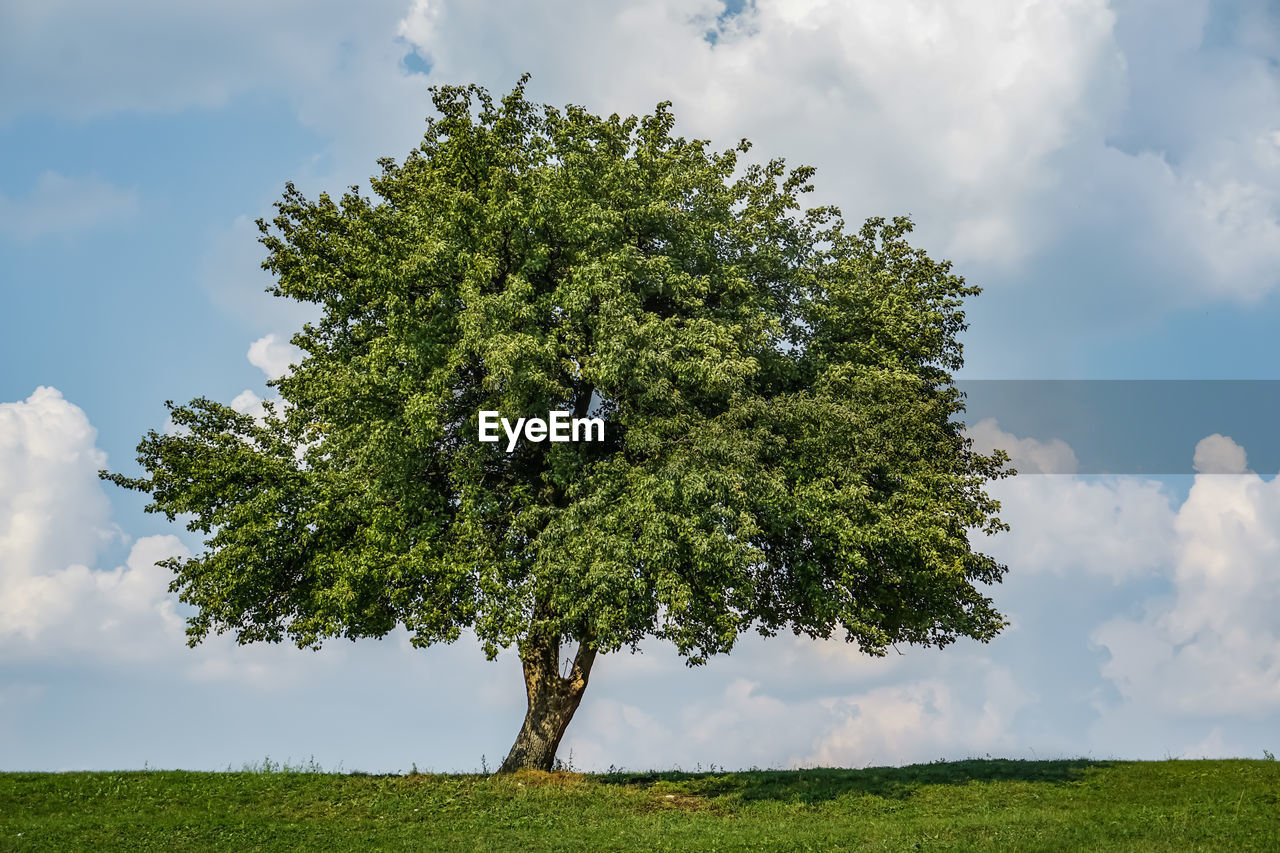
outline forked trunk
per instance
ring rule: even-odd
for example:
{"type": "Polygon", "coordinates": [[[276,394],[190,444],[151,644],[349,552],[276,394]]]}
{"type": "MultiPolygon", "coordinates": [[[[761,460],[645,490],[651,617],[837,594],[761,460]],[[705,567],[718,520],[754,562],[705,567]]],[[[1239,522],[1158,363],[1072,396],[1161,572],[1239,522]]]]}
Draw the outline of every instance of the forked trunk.
{"type": "Polygon", "coordinates": [[[561,739],[581,701],[596,653],[586,642],[580,645],[568,677],[561,677],[559,670],[559,640],[546,640],[531,638],[522,643],[520,647],[528,699],[528,709],[522,726],[514,744],[498,771],[505,774],[521,769],[552,770],[561,739]]]}

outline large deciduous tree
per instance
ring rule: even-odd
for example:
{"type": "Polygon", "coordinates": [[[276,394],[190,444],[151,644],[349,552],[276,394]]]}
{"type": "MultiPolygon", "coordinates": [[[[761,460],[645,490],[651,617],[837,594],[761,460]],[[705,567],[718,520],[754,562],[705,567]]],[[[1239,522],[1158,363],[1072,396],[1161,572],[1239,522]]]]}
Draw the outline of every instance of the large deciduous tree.
{"type": "Polygon", "coordinates": [[[382,636],[402,625],[417,646],[453,641],[471,630],[491,657],[514,644],[524,665],[528,714],[501,769],[550,768],[598,656],[661,637],[693,665],[730,650],[744,630],[843,637],[874,656],[896,643],[944,646],[962,635],[988,641],[1005,623],[978,586],[999,581],[1005,568],[969,545],[972,532],[1003,529],[984,483],[1005,474],[1007,457],[974,453],[957,419],[964,406],[950,375],[961,365],[962,300],[979,291],[908,243],[909,221],[875,219],[849,230],[834,207],[802,208],[814,170],[740,161],[748,142],[723,152],[675,135],[668,103],[642,119],[536,106],[525,98],[525,80],[498,102],[478,86],[437,86],[425,139],[400,163],[385,157],[371,191],[309,200],[289,184],[272,222],[259,221],[275,295],[317,305],[320,319],[292,337],[304,354],[291,373],[273,382],[282,402],[256,418],[204,397],[170,409],[176,431],[147,433],[138,447],[143,479],[103,471],[104,478],[151,495],[150,507],[206,535],[203,553],[168,561],[180,599],[196,608],[187,628],[193,646],[212,632],[315,648],[326,638],[382,636]],[[488,443],[477,440],[482,409],[514,419],[559,410],[606,420],[604,441],[488,443]]]}

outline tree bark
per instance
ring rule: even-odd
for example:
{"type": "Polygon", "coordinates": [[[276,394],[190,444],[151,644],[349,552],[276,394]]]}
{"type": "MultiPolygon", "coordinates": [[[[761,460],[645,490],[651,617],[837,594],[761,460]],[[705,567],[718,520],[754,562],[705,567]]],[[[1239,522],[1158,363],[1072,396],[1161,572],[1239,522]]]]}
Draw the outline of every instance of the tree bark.
{"type": "Polygon", "coordinates": [[[524,769],[549,771],[553,769],[557,749],[584,693],[596,652],[587,641],[581,642],[568,677],[561,677],[559,670],[559,639],[527,638],[520,646],[528,700],[527,714],[513,746],[498,771],[505,774],[524,769]]]}

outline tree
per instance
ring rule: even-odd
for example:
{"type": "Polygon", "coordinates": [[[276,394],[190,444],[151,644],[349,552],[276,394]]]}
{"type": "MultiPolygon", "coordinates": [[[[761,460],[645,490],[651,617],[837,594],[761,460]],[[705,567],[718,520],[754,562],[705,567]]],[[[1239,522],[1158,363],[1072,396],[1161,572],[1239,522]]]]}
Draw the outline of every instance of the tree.
{"type": "Polygon", "coordinates": [[[599,655],[631,648],[650,636],[669,641],[691,666],[728,651],[744,631],[843,637],[874,656],[896,643],[944,646],[962,635],[986,641],[1005,623],[976,585],[998,582],[1006,568],[970,548],[969,533],[1004,529],[983,484],[1005,474],[1006,456],[976,454],[954,418],[964,407],[950,373],[961,366],[962,299],[979,291],[905,241],[910,221],[873,219],[850,231],[834,207],[800,208],[814,169],[738,162],[749,143],[721,152],[675,135],[669,103],[642,119],[536,106],[525,98],[525,79],[499,102],[478,86],[437,86],[425,138],[401,164],[385,157],[371,190],[309,200],[289,183],[272,222],[258,221],[275,295],[317,305],[322,316],[292,338],[305,354],[290,374],[273,381],[282,402],[257,419],[204,397],[169,409],[177,431],[148,433],[137,447],[145,478],[102,472],[112,482],[150,494],[149,508],[207,536],[202,554],[169,560],[173,591],[196,609],[187,626],[191,646],[212,632],[235,632],[240,643],[289,640],[308,648],[334,637],[378,637],[402,625],[417,646],[453,641],[469,629],[492,659],[503,648],[518,646],[529,700],[526,718],[502,769],[549,768],[599,655]],[[562,411],[606,421],[604,441],[491,443],[477,440],[481,410],[515,419],[562,411]]]}

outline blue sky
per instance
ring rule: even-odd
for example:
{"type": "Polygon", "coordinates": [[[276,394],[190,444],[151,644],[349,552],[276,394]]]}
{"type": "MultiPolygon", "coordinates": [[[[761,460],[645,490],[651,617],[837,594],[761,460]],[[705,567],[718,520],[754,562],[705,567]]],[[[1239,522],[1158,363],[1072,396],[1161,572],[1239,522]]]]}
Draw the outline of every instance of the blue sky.
{"type": "MultiPolygon", "coordinates": [[[[475,81],[503,92],[528,70],[534,99],[635,113],[672,99],[682,132],[727,147],[746,135],[758,154],[818,166],[818,201],[839,203],[849,216],[912,214],[920,243],[986,290],[969,308],[967,379],[1279,379],[1272,332],[1280,313],[1280,23],[1268,2],[948,0],[791,0],[519,4],[482,0],[230,3],[208,8],[150,2],[46,4],[17,0],[0,15],[0,354],[0,751],[5,769],[138,766],[235,767],[268,754],[363,769],[472,769],[505,753],[523,712],[518,667],[509,655],[487,664],[474,644],[411,651],[400,636],[306,652],[286,647],[182,646],[180,613],[154,560],[200,544],[92,475],[104,463],[127,469],[141,433],[164,425],[163,401],[205,395],[250,408],[289,357],[283,342],[307,314],[268,296],[254,224],[291,179],[310,195],[364,181],[381,155],[402,156],[419,140],[431,83],[475,81]]],[[[1280,713],[1276,564],[1280,548],[1280,490],[1270,469],[1247,471],[1274,451],[1207,434],[1187,438],[1180,477],[1091,477],[1082,438],[1074,450],[1048,423],[1023,434],[996,420],[981,435],[1014,451],[1022,470],[1068,472],[999,484],[1013,532],[990,542],[1011,573],[993,593],[1015,624],[997,641],[869,659],[841,643],[749,640],[731,656],[689,671],[667,647],[603,659],[564,746],[582,767],[900,763],[970,755],[1159,757],[1274,752],[1280,713]]]]}

